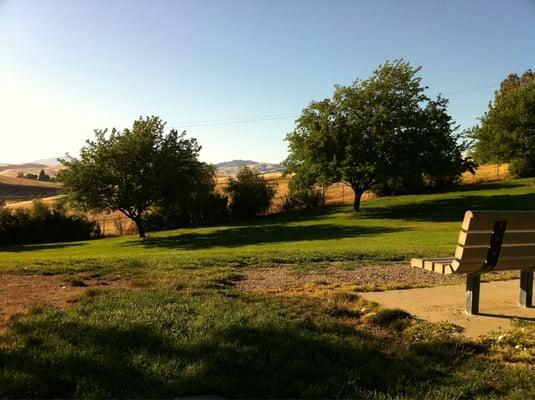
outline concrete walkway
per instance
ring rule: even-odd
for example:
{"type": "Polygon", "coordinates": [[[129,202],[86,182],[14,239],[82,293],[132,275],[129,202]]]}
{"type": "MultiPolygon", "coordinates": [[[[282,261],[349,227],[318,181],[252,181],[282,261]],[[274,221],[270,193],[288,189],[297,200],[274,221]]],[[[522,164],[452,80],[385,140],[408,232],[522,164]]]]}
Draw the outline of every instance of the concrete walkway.
{"type": "Polygon", "coordinates": [[[467,336],[475,337],[493,331],[506,331],[511,329],[511,319],[517,318],[535,322],[535,308],[523,308],[518,305],[519,295],[519,280],[508,280],[510,281],[489,282],[481,283],[480,306],[480,314],[476,316],[467,315],[464,311],[465,303],[465,285],[440,286],[429,288],[360,293],[363,298],[373,301],[387,308],[400,308],[419,318],[433,322],[448,321],[462,326],[467,336]]]}

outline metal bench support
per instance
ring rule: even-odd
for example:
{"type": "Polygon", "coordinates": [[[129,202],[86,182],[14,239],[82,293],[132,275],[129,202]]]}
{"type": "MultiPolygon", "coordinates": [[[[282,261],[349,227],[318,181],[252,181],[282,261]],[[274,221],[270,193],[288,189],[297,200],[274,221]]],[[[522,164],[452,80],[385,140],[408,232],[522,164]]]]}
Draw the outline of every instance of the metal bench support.
{"type": "Polygon", "coordinates": [[[534,271],[521,271],[520,282],[520,305],[524,307],[533,307],[533,295],[534,271]]]}
{"type": "Polygon", "coordinates": [[[480,284],[480,273],[467,273],[466,288],[466,313],[473,315],[478,314],[479,310],[480,284]]]}

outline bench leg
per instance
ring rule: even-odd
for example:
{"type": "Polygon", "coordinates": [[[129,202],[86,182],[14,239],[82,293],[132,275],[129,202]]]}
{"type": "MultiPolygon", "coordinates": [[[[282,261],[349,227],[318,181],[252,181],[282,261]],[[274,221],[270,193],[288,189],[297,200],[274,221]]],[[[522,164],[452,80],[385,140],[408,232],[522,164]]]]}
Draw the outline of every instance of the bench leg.
{"type": "Polygon", "coordinates": [[[466,287],[466,313],[473,315],[478,314],[479,310],[480,281],[480,274],[473,273],[471,274],[467,274],[466,287]]]}
{"type": "Polygon", "coordinates": [[[520,305],[524,307],[533,307],[533,291],[534,275],[533,271],[521,271],[520,282],[520,305]]]}

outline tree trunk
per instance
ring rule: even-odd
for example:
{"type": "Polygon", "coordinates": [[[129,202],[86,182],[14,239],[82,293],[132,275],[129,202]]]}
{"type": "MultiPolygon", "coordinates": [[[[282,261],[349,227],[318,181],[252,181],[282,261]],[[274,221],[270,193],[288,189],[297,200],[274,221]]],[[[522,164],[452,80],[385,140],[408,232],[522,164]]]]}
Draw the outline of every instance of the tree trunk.
{"type": "Polygon", "coordinates": [[[355,195],[353,205],[353,212],[360,212],[360,206],[361,198],[364,192],[364,191],[356,189],[353,189],[355,195]]]}
{"type": "Polygon", "coordinates": [[[141,218],[133,218],[133,220],[137,228],[138,232],[140,238],[146,238],[146,235],[144,226],[142,222],[141,218]]]}

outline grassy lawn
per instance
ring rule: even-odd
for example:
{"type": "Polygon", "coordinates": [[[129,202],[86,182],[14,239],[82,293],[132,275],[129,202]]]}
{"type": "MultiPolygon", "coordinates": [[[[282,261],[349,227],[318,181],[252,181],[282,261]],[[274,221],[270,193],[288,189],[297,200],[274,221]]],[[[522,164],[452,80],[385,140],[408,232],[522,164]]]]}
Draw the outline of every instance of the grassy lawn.
{"type": "Polygon", "coordinates": [[[167,231],[151,233],[147,240],[139,240],[134,235],[93,241],[6,247],[0,249],[0,271],[27,269],[37,271],[45,271],[48,265],[62,265],[68,268],[75,268],[79,264],[107,264],[111,259],[115,263],[116,259],[168,263],[172,261],[174,265],[205,264],[250,265],[272,263],[293,263],[336,260],[405,260],[413,256],[451,255],[454,250],[461,220],[466,209],[533,209],[535,202],[535,190],[531,180],[512,180],[500,182],[476,185],[465,185],[459,190],[441,193],[385,198],[365,202],[362,214],[352,215],[348,206],[334,207],[319,211],[263,218],[247,224],[167,231]]]}
{"type": "Polygon", "coordinates": [[[127,279],[136,284],[127,289],[90,288],[72,300],[73,308],[35,306],[24,314],[14,317],[9,328],[0,334],[0,397],[171,397],[197,395],[217,395],[227,397],[343,397],[385,399],[390,398],[499,398],[526,399],[535,397],[535,323],[517,322],[515,330],[504,336],[497,334],[471,341],[458,333],[456,326],[418,321],[401,311],[382,310],[346,288],[318,290],[312,293],[273,294],[241,291],[233,284],[241,279],[244,269],[284,264],[298,270],[320,266],[329,261],[359,262],[370,264],[406,259],[412,256],[452,255],[463,214],[468,209],[534,209],[535,191],[531,180],[514,180],[459,188],[449,192],[387,198],[365,202],[361,215],[352,215],[348,207],[336,207],[314,212],[264,218],[247,224],[156,232],[143,241],[131,236],[82,242],[0,248],[0,269],[3,273],[54,274],[127,279]]]}

